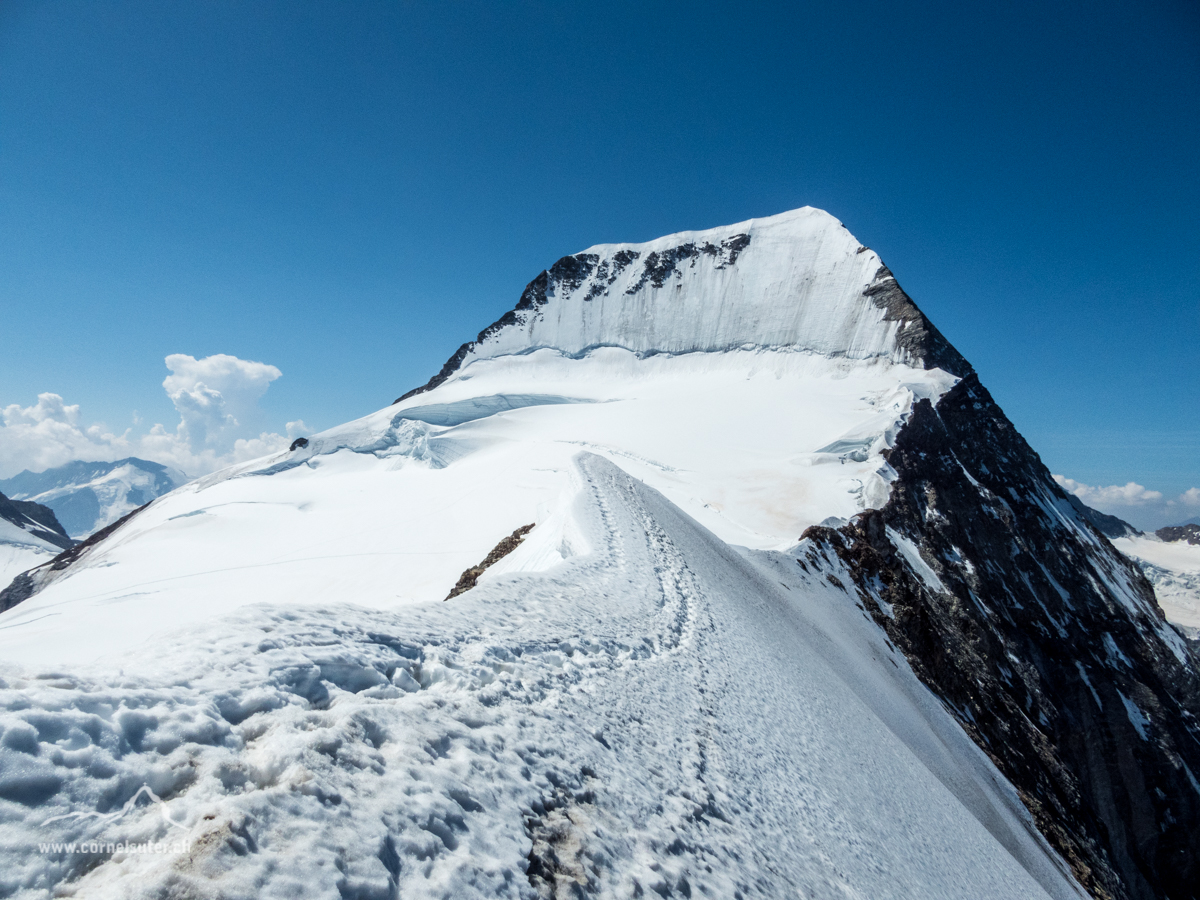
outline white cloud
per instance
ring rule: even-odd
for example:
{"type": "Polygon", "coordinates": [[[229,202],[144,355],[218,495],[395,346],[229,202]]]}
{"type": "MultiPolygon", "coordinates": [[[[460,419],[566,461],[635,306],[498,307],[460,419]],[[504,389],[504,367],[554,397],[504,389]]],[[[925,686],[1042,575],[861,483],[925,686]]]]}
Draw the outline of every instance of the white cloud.
{"type": "Polygon", "coordinates": [[[312,434],[312,429],[302,420],[289,421],[286,425],[287,437],[293,439],[300,436],[306,436],[312,434]]]}
{"type": "Polygon", "coordinates": [[[90,460],[105,460],[127,455],[130,448],[129,433],[114,435],[100,425],[80,426],[80,409],[78,405],[67,405],[60,395],[47,392],[38,395],[37,403],[26,408],[14,403],[3,409],[3,425],[0,429],[0,474],[7,476],[26,468],[41,470],[63,464],[74,459],[90,460]]]}
{"type": "Polygon", "coordinates": [[[249,438],[248,429],[253,431],[259,417],[257,402],[266,392],[271,382],[280,377],[283,373],[275,366],[220,354],[198,360],[186,354],[171,354],[165,361],[172,374],[164,380],[163,386],[181,417],[177,430],[178,438],[196,454],[211,449],[218,453],[231,452],[238,441],[249,438]]]}
{"type": "MultiPolygon", "coordinates": [[[[3,425],[0,429],[0,477],[6,477],[26,468],[39,471],[77,459],[108,460],[135,455],[172,466],[195,476],[286,448],[295,434],[310,432],[301,419],[287,423],[287,437],[263,428],[263,413],[257,404],[271,383],[283,374],[276,366],[221,354],[199,359],[183,354],[171,354],[165,361],[170,373],[162,384],[180,417],[173,430],[156,423],[147,432],[134,436],[131,429],[117,436],[100,424],[83,426],[79,405],[67,405],[59,394],[41,393],[36,404],[26,408],[14,403],[3,409],[3,425]]],[[[135,426],[142,422],[134,412],[135,426]]]]}
{"type": "Polygon", "coordinates": [[[1166,498],[1163,493],[1133,482],[1123,485],[1093,486],[1056,474],[1054,478],[1059,485],[1088,505],[1103,512],[1120,517],[1141,529],[1152,529],[1179,522],[1200,510],[1200,488],[1193,487],[1174,498],[1166,498]]]}
{"type": "Polygon", "coordinates": [[[1162,493],[1145,487],[1132,481],[1123,486],[1116,485],[1095,487],[1058,475],[1054,475],[1055,480],[1065,489],[1090,505],[1102,504],[1116,506],[1145,506],[1159,503],[1164,498],[1162,493]]]}

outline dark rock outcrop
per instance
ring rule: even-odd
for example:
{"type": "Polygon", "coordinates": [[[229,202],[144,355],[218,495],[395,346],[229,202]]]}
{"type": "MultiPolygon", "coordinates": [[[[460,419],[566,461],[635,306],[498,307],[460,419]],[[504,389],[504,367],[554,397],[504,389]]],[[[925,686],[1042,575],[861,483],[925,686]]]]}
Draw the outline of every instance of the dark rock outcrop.
{"type": "Polygon", "coordinates": [[[1087,521],[1108,538],[1114,538],[1134,536],[1142,534],[1138,529],[1118,517],[1103,513],[1085,504],[1076,496],[1068,493],[1067,497],[1073,506],[1087,521]]]}
{"type": "Polygon", "coordinates": [[[502,539],[485,558],[481,563],[464,571],[455,585],[444,600],[449,600],[474,587],[478,579],[489,567],[515,550],[534,527],[534,523],[517,528],[511,535],[502,539]]]}
{"type": "Polygon", "coordinates": [[[1154,534],[1162,540],[1168,542],[1183,541],[1195,545],[1200,545],[1200,525],[1191,524],[1176,526],[1170,526],[1158,529],[1154,534]]]}
{"type": "Polygon", "coordinates": [[[922,678],[1016,787],[1041,831],[1066,860],[1081,883],[1097,898],[1196,898],[1200,887],[1200,657],[1163,618],[1147,580],[1070,500],[973,374],[933,404],[919,401],[887,457],[898,476],[884,508],[865,512],[840,529],[816,527],[805,532],[812,561],[840,559],[852,575],[865,606],[922,678]]]}
{"type": "Polygon", "coordinates": [[[925,368],[940,368],[961,378],[973,374],[973,369],[967,360],[948,342],[899,285],[891,271],[885,266],[880,266],[872,282],[862,294],[884,312],[884,319],[901,323],[895,342],[913,358],[922,361],[925,368]]]}
{"type": "Polygon", "coordinates": [[[74,545],[75,541],[69,537],[57,518],[53,510],[46,506],[30,501],[12,500],[0,492],[0,519],[4,519],[34,537],[61,548],[68,548],[74,545]]]}

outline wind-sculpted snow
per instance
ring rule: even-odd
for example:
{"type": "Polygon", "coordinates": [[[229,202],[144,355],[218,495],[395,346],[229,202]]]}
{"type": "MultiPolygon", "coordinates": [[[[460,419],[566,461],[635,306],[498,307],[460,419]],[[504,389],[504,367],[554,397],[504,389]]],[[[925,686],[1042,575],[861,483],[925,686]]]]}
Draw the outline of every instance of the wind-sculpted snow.
{"type": "Polygon", "coordinates": [[[565,404],[593,401],[556,395],[540,394],[497,394],[481,397],[474,397],[449,403],[433,404],[408,407],[396,415],[402,418],[420,421],[439,426],[450,427],[494,415],[500,412],[535,406],[565,404]]]}
{"type": "Polygon", "coordinates": [[[389,411],[390,421],[383,428],[377,414],[328,431],[309,439],[303,447],[279,454],[265,467],[258,462],[219,472],[201,482],[205,486],[236,475],[268,475],[294,468],[316,457],[333,454],[341,450],[372,454],[379,458],[401,456],[425,462],[440,468],[457,456],[452,443],[432,441],[430,425],[442,428],[451,428],[508,411],[540,406],[596,402],[595,400],[548,394],[526,394],[514,393],[471,397],[451,402],[409,406],[398,412],[389,411]]]}
{"type": "Polygon", "coordinates": [[[1031,898],[1080,896],[1028,823],[1019,801],[854,604],[834,572],[805,571],[784,554],[739,555],[651,490],[599,457],[584,454],[578,465],[574,555],[547,571],[499,576],[450,601],[391,612],[356,607],[353,593],[331,598],[320,610],[252,607],[202,628],[164,637],[124,667],[73,671],[5,670],[0,748],[0,892],[22,897],[470,897],[601,896],[1031,898]],[[138,846],[157,841],[174,853],[38,851],[37,843],[138,846]]]}

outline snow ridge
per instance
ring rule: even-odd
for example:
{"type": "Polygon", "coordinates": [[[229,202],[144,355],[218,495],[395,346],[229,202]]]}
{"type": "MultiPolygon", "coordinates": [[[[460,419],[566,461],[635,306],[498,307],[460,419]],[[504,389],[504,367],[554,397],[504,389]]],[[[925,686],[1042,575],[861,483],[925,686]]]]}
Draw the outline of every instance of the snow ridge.
{"type": "Polygon", "coordinates": [[[76,893],[94,898],[190,894],[231,898],[420,896],[469,898],[594,895],[929,897],[1074,898],[1080,894],[1030,828],[1017,798],[841,589],[782,555],[746,558],[698,526],[665,498],[596,455],[577,456],[576,553],[548,572],[498,576],[449,602],[378,612],[335,602],[313,610],[251,606],[229,619],[164,638],[117,674],[9,672],[0,692],[6,764],[22,773],[0,805],[0,892],[41,895],[41,886],[68,883],[76,893]],[[30,837],[48,842],[179,840],[187,851],[173,855],[32,853],[30,837]],[[118,812],[145,785],[171,809],[140,805],[116,820],[72,815],[81,811],[118,812]]]}

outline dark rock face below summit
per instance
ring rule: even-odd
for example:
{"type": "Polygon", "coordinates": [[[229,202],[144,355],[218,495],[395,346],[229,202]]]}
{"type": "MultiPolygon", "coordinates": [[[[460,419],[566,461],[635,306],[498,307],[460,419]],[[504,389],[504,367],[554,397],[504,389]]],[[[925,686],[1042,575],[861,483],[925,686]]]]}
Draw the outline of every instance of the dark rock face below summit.
{"type": "Polygon", "coordinates": [[[1042,833],[1066,860],[1079,882],[1097,898],[1194,898],[1200,895],[1200,655],[1164,621],[1147,579],[1069,501],[1039,459],[972,374],[938,402],[919,401],[888,457],[898,476],[886,507],[862,513],[841,529],[814,527],[805,532],[809,562],[838,559],[849,568],[865,607],[977,743],[1016,787],[1042,833]],[[900,548],[918,552],[927,570],[921,573],[900,548]]]}
{"type": "Polygon", "coordinates": [[[974,371],[969,363],[943,336],[903,290],[887,266],[880,266],[872,282],[862,294],[884,312],[884,319],[903,323],[896,339],[897,345],[915,359],[922,361],[926,369],[939,368],[959,377],[966,377],[974,371]]]}

